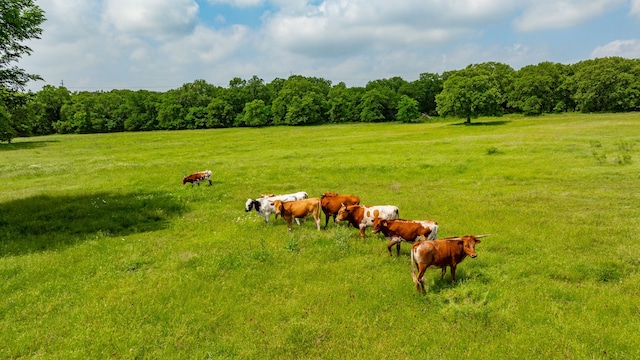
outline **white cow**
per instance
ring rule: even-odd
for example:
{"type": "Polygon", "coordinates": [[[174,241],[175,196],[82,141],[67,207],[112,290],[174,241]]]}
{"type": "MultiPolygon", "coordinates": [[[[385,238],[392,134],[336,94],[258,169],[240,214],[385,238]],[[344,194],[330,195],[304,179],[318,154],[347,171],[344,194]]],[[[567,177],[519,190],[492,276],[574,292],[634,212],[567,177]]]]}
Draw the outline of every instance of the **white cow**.
{"type": "MultiPolygon", "coordinates": [[[[272,203],[277,200],[285,202],[300,200],[308,198],[308,194],[303,191],[290,194],[276,195],[271,194],[267,195],[262,195],[259,199],[254,199],[248,198],[245,204],[245,211],[248,212],[255,208],[257,213],[264,217],[265,223],[268,223],[269,221],[270,214],[274,213],[275,215],[276,210],[272,203]]],[[[299,221],[297,218],[296,221],[299,226],[299,221]]]]}

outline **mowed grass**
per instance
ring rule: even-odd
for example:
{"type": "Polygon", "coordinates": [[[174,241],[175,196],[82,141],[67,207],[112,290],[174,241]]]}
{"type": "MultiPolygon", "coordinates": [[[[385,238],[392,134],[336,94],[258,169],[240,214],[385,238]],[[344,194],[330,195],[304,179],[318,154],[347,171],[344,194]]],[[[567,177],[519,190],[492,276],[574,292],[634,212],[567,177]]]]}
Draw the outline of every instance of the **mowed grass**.
{"type": "Polygon", "coordinates": [[[482,118],[470,127],[456,121],[415,124],[376,124],[54,136],[15,139],[12,144],[0,144],[0,358],[86,359],[91,358],[228,358],[303,359],[452,358],[489,359],[501,358],[640,359],[640,113],[608,115],[568,115],[533,118],[482,118]],[[417,294],[411,276],[408,244],[402,244],[400,257],[389,257],[384,239],[369,232],[362,241],[356,229],[331,223],[319,233],[310,219],[289,233],[282,218],[267,224],[254,212],[244,213],[244,202],[263,193],[285,193],[299,191],[317,196],[326,191],[357,194],[368,205],[398,205],[402,218],[437,220],[441,237],[469,234],[492,234],[477,245],[478,258],[464,260],[458,268],[456,284],[432,268],[425,275],[426,295],[417,294]],[[182,186],[182,175],[211,168],[214,186],[182,186]]]}

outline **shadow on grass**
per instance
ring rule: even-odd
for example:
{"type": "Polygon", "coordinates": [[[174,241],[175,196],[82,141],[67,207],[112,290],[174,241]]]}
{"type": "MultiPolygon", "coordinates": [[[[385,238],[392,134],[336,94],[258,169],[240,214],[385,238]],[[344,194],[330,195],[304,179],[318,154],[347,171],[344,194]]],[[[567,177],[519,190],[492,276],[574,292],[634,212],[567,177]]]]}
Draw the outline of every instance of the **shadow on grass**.
{"type": "Polygon", "coordinates": [[[27,141],[23,142],[5,143],[0,143],[0,152],[5,151],[19,150],[26,149],[32,149],[46,147],[49,143],[60,142],[57,140],[47,140],[43,141],[27,141]]]}
{"type": "Polygon", "coordinates": [[[466,123],[466,122],[451,124],[451,126],[490,126],[505,125],[511,122],[511,120],[502,120],[500,121],[480,122],[476,122],[466,123]]]}
{"type": "Polygon", "coordinates": [[[158,193],[136,193],[124,194],[103,192],[94,194],[75,196],[55,196],[41,195],[0,204],[0,256],[28,254],[34,252],[57,249],[90,239],[105,236],[124,236],[129,234],[153,231],[164,228],[170,219],[179,215],[185,211],[184,206],[169,195],[158,193]]]}

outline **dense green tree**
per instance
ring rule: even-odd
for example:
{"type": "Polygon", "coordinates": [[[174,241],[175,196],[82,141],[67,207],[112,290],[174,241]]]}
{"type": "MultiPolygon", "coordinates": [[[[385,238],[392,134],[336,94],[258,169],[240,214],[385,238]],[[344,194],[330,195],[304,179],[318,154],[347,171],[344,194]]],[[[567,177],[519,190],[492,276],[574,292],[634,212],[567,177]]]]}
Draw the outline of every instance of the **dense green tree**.
{"type": "Polygon", "coordinates": [[[421,114],[419,110],[419,106],[418,101],[406,95],[402,95],[398,104],[398,111],[396,117],[396,119],[405,123],[416,122],[420,120],[421,114]]]}
{"type": "Polygon", "coordinates": [[[566,110],[567,106],[566,100],[562,91],[560,91],[568,76],[566,66],[561,64],[548,62],[544,62],[536,65],[531,65],[523,67],[514,74],[510,92],[509,93],[509,106],[528,115],[535,115],[566,110]]]}
{"type": "Polygon", "coordinates": [[[225,100],[221,98],[213,98],[207,106],[207,111],[206,115],[207,123],[206,123],[208,128],[217,128],[230,127],[234,124],[234,120],[236,115],[232,106],[225,100]]]}
{"type": "Polygon", "coordinates": [[[360,119],[358,107],[364,90],[363,88],[347,88],[345,84],[342,82],[330,88],[327,98],[328,106],[328,121],[332,123],[352,122],[361,120],[360,119]]]}
{"type": "Polygon", "coordinates": [[[436,115],[436,100],[435,102],[436,95],[442,91],[443,81],[441,76],[437,74],[427,73],[421,73],[419,79],[404,85],[399,89],[398,93],[402,95],[406,95],[418,101],[419,111],[424,114],[436,115]]]}
{"type": "Polygon", "coordinates": [[[373,88],[365,92],[362,97],[360,116],[361,122],[374,122],[391,121],[388,115],[391,108],[392,99],[394,96],[393,92],[389,88],[382,87],[378,88],[373,88]]]}
{"type": "Polygon", "coordinates": [[[265,105],[264,101],[260,99],[256,99],[246,104],[243,113],[238,116],[236,122],[237,126],[241,126],[258,127],[268,125],[270,112],[269,107],[265,105]]]}
{"type": "Polygon", "coordinates": [[[35,94],[35,96],[29,105],[33,110],[35,114],[35,119],[32,130],[34,135],[45,135],[54,133],[55,131],[53,124],[61,120],[61,112],[62,106],[70,101],[71,97],[69,90],[62,86],[56,87],[49,85],[45,85],[42,89],[35,94]]]}
{"type": "Polygon", "coordinates": [[[272,101],[273,125],[302,125],[326,123],[329,106],[327,102],[327,96],[331,87],[331,83],[323,79],[311,77],[305,77],[297,75],[293,75],[288,78],[279,92],[277,97],[272,101]]]}
{"type": "Polygon", "coordinates": [[[145,90],[139,90],[134,92],[129,92],[125,98],[125,101],[121,108],[128,115],[124,123],[124,127],[125,131],[149,131],[158,129],[159,127],[157,119],[158,117],[158,110],[161,94],[156,92],[152,92],[145,90]]]}
{"type": "Polygon", "coordinates": [[[27,83],[32,80],[41,80],[42,78],[38,75],[30,74],[13,64],[17,62],[25,55],[29,55],[33,52],[31,48],[22,43],[32,39],[39,39],[42,32],[40,26],[45,20],[44,11],[31,0],[6,0],[0,2],[0,45],[0,86],[12,91],[23,90],[27,83]]]}
{"type": "Polygon", "coordinates": [[[570,82],[577,110],[584,112],[597,112],[610,111],[615,112],[640,110],[640,59],[626,59],[619,57],[610,57],[584,61],[574,65],[575,72],[570,82]]]}
{"type": "Polygon", "coordinates": [[[437,110],[440,115],[445,116],[457,116],[465,118],[467,123],[471,123],[471,118],[475,118],[481,115],[502,115],[503,111],[501,104],[502,95],[499,89],[499,85],[495,82],[491,72],[486,67],[470,66],[462,70],[448,73],[446,79],[443,84],[443,91],[436,96],[437,110]]]}
{"type": "Polygon", "coordinates": [[[44,11],[31,0],[0,1],[0,92],[0,141],[10,142],[13,137],[25,134],[25,120],[23,116],[32,110],[26,107],[26,99],[19,94],[30,80],[42,80],[39,75],[31,74],[15,65],[24,55],[29,55],[33,52],[31,48],[23,44],[26,40],[39,39],[42,32],[40,26],[45,20],[44,11]],[[21,116],[11,116],[12,112],[16,114],[21,116]]]}

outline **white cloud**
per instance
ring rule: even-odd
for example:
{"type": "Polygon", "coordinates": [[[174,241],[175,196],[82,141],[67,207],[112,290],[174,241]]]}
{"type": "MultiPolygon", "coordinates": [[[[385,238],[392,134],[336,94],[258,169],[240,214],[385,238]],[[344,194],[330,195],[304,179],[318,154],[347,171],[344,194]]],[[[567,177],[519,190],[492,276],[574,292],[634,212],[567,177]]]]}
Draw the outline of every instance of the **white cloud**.
{"type": "Polygon", "coordinates": [[[128,33],[137,36],[145,36],[157,40],[171,38],[190,33],[198,20],[197,15],[199,7],[195,0],[105,0],[104,20],[109,24],[113,25],[117,31],[128,33]]]}
{"type": "Polygon", "coordinates": [[[523,31],[527,31],[568,28],[576,25],[603,14],[615,7],[626,2],[625,0],[532,0],[530,7],[525,8],[522,15],[514,20],[514,27],[518,30],[523,31]]]}
{"type": "Polygon", "coordinates": [[[630,14],[640,19],[640,0],[631,0],[631,5],[630,14]]]}
{"type": "Polygon", "coordinates": [[[237,7],[241,7],[258,6],[264,4],[265,0],[208,0],[209,3],[214,4],[225,4],[237,7]]]}
{"type": "Polygon", "coordinates": [[[596,48],[592,51],[591,56],[593,58],[599,58],[613,56],[618,56],[628,58],[640,58],[640,40],[636,39],[630,39],[628,40],[616,40],[608,43],[608,44],[596,48]]]}
{"type": "Polygon", "coordinates": [[[393,49],[422,47],[446,43],[478,34],[477,26],[491,24],[514,8],[512,2],[504,0],[485,0],[481,1],[463,0],[414,0],[398,3],[385,0],[325,0],[317,6],[291,7],[285,12],[280,12],[266,19],[265,26],[265,38],[293,53],[330,57],[359,53],[363,51],[389,51],[393,49]]]}

